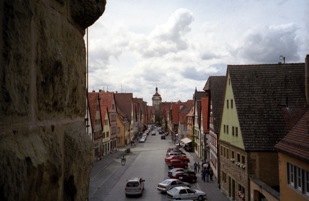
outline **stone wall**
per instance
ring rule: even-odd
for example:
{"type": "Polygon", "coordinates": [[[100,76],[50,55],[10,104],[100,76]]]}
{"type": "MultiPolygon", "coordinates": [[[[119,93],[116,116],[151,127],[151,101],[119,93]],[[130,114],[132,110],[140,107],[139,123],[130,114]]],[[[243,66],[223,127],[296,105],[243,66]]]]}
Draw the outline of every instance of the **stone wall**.
{"type": "Polygon", "coordinates": [[[2,0],[0,4],[0,159],[0,200],[6,201],[33,201],[78,200],[85,201],[88,196],[89,177],[91,168],[91,141],[86,137],[84,120],[86,97],[85,74],[85,44],[83,38],[86,28],[93,24],[104,12],[106,0],[2,0]]]}

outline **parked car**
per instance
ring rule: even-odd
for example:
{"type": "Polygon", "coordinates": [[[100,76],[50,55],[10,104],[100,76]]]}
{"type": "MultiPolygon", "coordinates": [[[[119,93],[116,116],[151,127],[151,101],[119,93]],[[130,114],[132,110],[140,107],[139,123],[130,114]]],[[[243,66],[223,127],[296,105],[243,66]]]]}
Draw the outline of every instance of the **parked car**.
{"type": "Polygon", "coordinates": [[[186,182],[184,182],[178,179],[165,179],[164,181],[160,182],[157,186],[157,190],[163,193],[165,193],[169,190],[175,187],[180,186],[185,186],[190,187],[190,184],[186,182]]]}
{"type": "Polygon", "coordinates": [[[191,171],[185,172],[180,171],[175,173],[172,176],[172,177],[180,180],[186,182],[192,183],[196,183],[197,179],[196,173],[193,171],[191,171]]]}
{"type": "Polygon", "coordinates": [[[193,170],[182,168],[174,168],[168,171],[168,177],[170,178],[174,178],[175,174],[179,172],[195,172],[193,170]]]}
{"type": "Polygon", "coordinates": [[[200,190],[194,189],[190,189],[189,187],[185,187],[181,186],[182,187],[175,187],[167,191],[167,197],[171,199],[178,200],[189,200],[187,199],[196,200],[202,201],[206,199],[207,199],[206,193],[200,190]]]}
{"type": "Polygon", "coordinates": [[[189,162],[178,159],[173,159],[167,164],[169,168],[169,169],[176,168],[186,168],[184,169],[188,168],[188,163],[189,162]]]}
{"type": "Polygon", "coordinates": [[[170,151],[172,152],[168,152],[166,155],[166,157],[169,157],[175,155],[186,156],[186,154],[181,151],[170,151]]]}
{"type": "Polygon", "coordinates": [[[164,140],[167,138],[165,137],[167,136],[163,135],[162,134],[161,139],[165,139],[164,140]]]}
{"type": "Polygon", "coordinates": [[[183,148],[188,152],[193,152],[193,147],[191,143],[187,144],[185,144],[183,148]]]}
{"type": "Polygon", "coordinates": [[[179,159],[185,161],[187,161],[189,164],[190,160],[190,159],[185,156],[181,155],[172,155],[174,156],[167,157],[165,158],[165,162],[168,163],[173,159],[179,159]]]}
{"type": "Polygon", "coordinates": [[[174,147],[170,147],[167,149],[167,153],[171,152],[172,151],[181,151],[178,146],[174,147]]]}
{"type": "Polygon", "coordinates": [[[139,140],[140,143],[144,143],[146,141],[146,137],[142,136],[139,140]]]}
{"type": "Polygon", "coordinates": [[[137,178],[132,178],[128,180],[127,181],[125,189],[125,192],[126,196],[133,195],[142,195],[142,194],[144,190],[144,184],[145,180],[140,177],[135,177],[137,178]]]}

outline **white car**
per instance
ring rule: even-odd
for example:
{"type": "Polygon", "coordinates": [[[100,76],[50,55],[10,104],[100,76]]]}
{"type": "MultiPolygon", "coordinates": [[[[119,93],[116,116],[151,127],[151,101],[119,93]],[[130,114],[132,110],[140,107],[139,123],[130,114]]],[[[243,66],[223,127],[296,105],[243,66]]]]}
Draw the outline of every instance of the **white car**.
{"type": "Polygon", "coordinates": [[[137,178],[132,178],[128,180],[127,181],[125,189],[125,192],[126,196],[133,195],[142,195],[142,194],[144,190],[144,184],[145,180],[140,177],[135,177],[137,178]]]}
{"type": "Polygon", "coordinates": [[[165,193],[169,190],[175,187],[180,186],[185,186],[190,187],[190,184],[186,182],[184,182],[178,179],[167,179],[163,181],[159,183],[158,182],[157,189],[157,190],[163,193],[165,193]]]}
{"type": "Polygon", "coordinates": [[[167,191],[167,196],[169,199],[182,200],[197,200],[202,201],[206,199],[207,199],[206,194],[206,193],[200,190],[194,189],[190,189],[189,187],[185,187],[181,186],[182,187],[175,187],[167,191]]]}

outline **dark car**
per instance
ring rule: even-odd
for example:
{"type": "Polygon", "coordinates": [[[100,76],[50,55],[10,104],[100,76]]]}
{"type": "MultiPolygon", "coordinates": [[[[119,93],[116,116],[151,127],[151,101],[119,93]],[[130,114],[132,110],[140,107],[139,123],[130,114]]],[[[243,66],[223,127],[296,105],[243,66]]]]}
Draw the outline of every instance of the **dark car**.
{"type": "Polygon", "coordinates": [[[183,148],[188,152],[193,152],[193,148],[191,144],[186,144],[183,148]]]}
{"type": "Polygon", "coordinates": [[[165,139],[164,140],[167,138],[165,137],[167,136],[163,135],[162,134],[161,139],[165,139]]]}
{"type": "Polygon", "coordinates": [[[179,172],[175,173],[174,178],[178,179],[182,181],[192,183],[196,183],[197,179],[197,177],[194,171],[193,173],[192,171],[190,172],[179,172]]]}

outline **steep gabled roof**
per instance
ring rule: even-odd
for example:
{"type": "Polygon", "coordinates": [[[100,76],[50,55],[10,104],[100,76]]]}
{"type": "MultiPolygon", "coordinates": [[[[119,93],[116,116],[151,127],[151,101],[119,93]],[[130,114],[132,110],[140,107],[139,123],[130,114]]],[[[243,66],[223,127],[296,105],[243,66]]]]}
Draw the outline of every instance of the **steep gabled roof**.
{"type": "Polygon", "coordinates": [[[172,122],[174,125],[179,123],[179,111],[180,107],[179,109],[181,102],[179,101],[177,102],[172,104],[172,122]]]}
{"type": "Polygon", "coordinates": [[[115,102],[118,110],[118,108],[125,114],[129,121],[130,123],[131,119],[132,105],[133,94],[131,93],[116,93],[114,94],[115,98],[115,102]]]}
{"type": "Polygon", "coordinates": [[[203,118],[201,120],[201,125],[203,125],[203,129],[204,133],[208,133],[209,132],[209,128],[208,124],[209,120],[209,98],[207,97],[202,97],[201,100],[201,114],[203,118]]]}
{"type": "Polygon", "coordinates": [[[98,103],[98,93],[93,92],[89,92],[88,95],[88,104],[90,116],[91,126],[94,128],[92,128],[94,131],[95,121],[96,114],[96,110],[98,103]]]}
{"type": "Polygon", "coordinates": [[[227,70],[227,75],[230,75],[230,80],[227,80],[227,85],[231,82],[233,91],[238,118],[245,148],[245,150],[252,151],[273,151],[275,145],[292,127],[308,107],[306,103],[304,82],[305,71],[305,67],[304,63],[297,63],[295,64],[274,64],[252,65],[228,65],[227,70]]]}
{"type": "Polygon", "coordinates": [[[112,108],[112,105],[114,97],[114,93],[110,92],[107,92],[101,91],[99,92],[98,92],[100,99],[100,103],[101,105],[105,105],[108,109],[110,112],[112,108]]]}
{"type": "Polygon", "coordinates": [[[210,76],[207,81],[203,89],[204,90],[210,93],[210,96],[212,104],[212,110],[213,122],[214,128],[213,128],[216,133],[219,133],[221,118],[222,111],[224,102],[224,92],[225,88],[226,76],[210,76]]]}
{"type": "Polygon", "coordinates": [[[197,114],[197,122],[194,123],[197,123],[198,127],[201,128],[201,98],[204,97],[208,97],[208,93],[204,91],[199,91],[195,90],[195,92],[193,96],[193,98],[195,101],[195,111],[197,114]]]}
{"type": "Polygon", "coordinates": [[[194,100],[188,100],[182,105],[184,106],[180,109],[179,114],[179,123],[183,124],[187,124],[187,118],[186,118],[188,113],[189,113],[194,104],[193,101],[194,100]]]}
{"type": "Polygon", "coordinates": [[[170,111],[171,107],[171,105],[174,103],[170,102],[163,102],[161,103],[160,104],[160,108],[162,117],[166,118],[169,111],[170,111]]]}
{"type": "Polygon", "coordinates": [[[307,163],[309,163],[309,110],[307,110],[307,111],[303,116],[293,128],[275,147],[276,147],[278,151],[285,153],[291,156],[307,163]]]}

